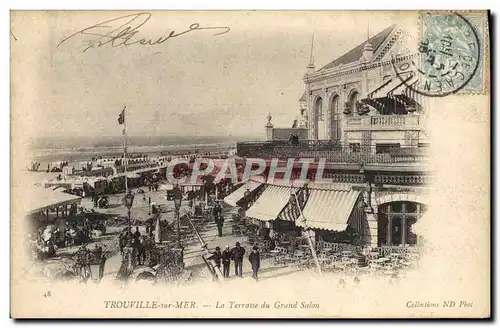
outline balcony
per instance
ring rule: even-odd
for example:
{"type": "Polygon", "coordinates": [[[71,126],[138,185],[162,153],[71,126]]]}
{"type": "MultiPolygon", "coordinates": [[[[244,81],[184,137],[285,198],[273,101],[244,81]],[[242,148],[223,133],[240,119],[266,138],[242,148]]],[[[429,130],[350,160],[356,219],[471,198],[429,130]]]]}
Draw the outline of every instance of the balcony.
{"type": "Polygon", "coordinates": [[[350,129],[373,129],[373,130],[390,128],[388,129],[407,129],[413,127],[419,127],[421,124],[421,117],[418,115],[378,115],[376,116],[368,116],[348,118],[347,121],[347,127],[350,131],[350,129]]]}
{"type": "Polygon", "coordinates": [[[265,159],[276,158],[281,160],[285,160],[291,158],[312,158],[316,160],[322,159],[326,159],[327,163],[334,163],[357,164],[362,163],[366,164],[419,163],[426,158],[426,149],[414,147],[401,147],[382,149],[375,146],[355,146],[343,145],[338,142],[331,140],[300,140],[298,144],[293,145],[286,141],[276,141],[252,142],[237,142],[237,155],[241,157],[252,158],[261,158],[265,159]]]}

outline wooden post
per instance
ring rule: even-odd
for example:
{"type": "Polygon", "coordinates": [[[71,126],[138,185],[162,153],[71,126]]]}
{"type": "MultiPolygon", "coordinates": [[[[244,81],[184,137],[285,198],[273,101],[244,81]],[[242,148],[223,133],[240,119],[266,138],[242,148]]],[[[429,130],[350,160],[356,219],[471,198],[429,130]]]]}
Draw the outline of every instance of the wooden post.
{"type": "Polygon", "coordinates": [[[406,243],[406,232],[407,218],[404,213],[406,213],[407,208],[405,203],[402,204],[402,209],[403,215],[401,219],[401,243],[403,247],[406,243]]]}
{"type": "Polygon", "coordinates": [[[191,215],[187,212],[185,208],[184,209],[187,218],[193,229],[197,237],[203,252],[206,257],[202,256],[203,259],[209,268],[210,271],[214,270],[217,274],[219,281],[224,281],[225,279],[223,274],[219,267],[215,266],[212,262],[210,267],[209,265],[208,258],[212,255],[209,250],[207,244],[199,233],[191,219],[191,215]]]}
{"type": "Polygon", "coordinates": [[[322,276],[322,272],[320,264],[318,259],[313,241],[312,242],[310,232],[306,224],[306,219],[304,215],[300,206],[296,193],[293,193],[298,208],[302,217],[306,230],[308,242],[316,265],[318,270],[319,275],[322,276]]]}

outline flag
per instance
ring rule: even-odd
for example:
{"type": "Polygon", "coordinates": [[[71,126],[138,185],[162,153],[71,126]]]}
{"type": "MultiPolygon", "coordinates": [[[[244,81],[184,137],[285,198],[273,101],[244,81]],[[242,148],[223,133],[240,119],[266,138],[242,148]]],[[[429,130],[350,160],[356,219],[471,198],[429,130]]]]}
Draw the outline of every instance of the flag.
{"type": "Polygon", "coordinates": [[[288,203],[279,215],[277,219],[295,222],[299,217],[301,212],[304,208],[307,201],[309,197],[309,190],[306,186],[297,190],[292,190],[290,196],[290,200],[288,203]]]}
{"type": "Polygon", "coordinates": [[[122,111],[118,117],[118,122],[120,125],[125,123],[125,106],[122,111]]]}

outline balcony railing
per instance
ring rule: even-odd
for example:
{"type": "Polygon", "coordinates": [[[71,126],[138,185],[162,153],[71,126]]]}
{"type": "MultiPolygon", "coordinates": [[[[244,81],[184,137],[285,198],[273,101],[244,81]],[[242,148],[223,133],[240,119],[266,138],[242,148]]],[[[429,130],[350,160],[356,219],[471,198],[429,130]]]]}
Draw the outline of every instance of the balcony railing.
{"type": "Polygon", "coordinates": [[[425,159],[426,155],[426,148],[408,147],[384,148],[373,146],[343,145],[338,142],[330,140],[302,140],[297,144],[292,144],[286,141],[243,142],[237,142],[237,155],[241,157],[254,158],[261,158],[265,159],[276,158],[284,160],[291,158],[301,158],[326,159],[327,163],[353,163],[357,164],[362,163],[366,164],[385,163],[418,163],[425,159]]]}
{"type": "Polygon", "coordinates": [[[358,117],[348,118],[347,125],[354,128],[361,127],[359,128],[372,126],[373,127],[395,127],[416,126],[420,126],[420,116],[416,115],[380,115],[378,116],[372,116],[358,117]]]}

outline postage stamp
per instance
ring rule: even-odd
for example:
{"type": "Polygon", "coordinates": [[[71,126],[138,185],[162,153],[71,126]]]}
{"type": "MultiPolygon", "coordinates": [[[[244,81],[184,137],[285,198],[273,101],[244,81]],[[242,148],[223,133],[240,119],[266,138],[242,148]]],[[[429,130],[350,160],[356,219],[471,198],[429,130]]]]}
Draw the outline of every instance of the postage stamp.
{"type": "Polygon", "coordinates": [[[441,97],[456,93],[483,93],[485,88],[485,50],[488,42],[485,30],[487,22],[487,15],[471,12],[462,13],[454,12],[422,12],[419,17],[420,23],[420,40],[418,48],[418,58],[409,63],[404,63],[395,67],[399,77],[419,94],[431,97],[441,97]]]}

